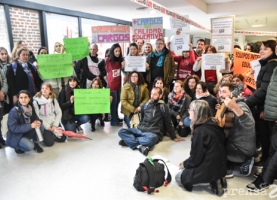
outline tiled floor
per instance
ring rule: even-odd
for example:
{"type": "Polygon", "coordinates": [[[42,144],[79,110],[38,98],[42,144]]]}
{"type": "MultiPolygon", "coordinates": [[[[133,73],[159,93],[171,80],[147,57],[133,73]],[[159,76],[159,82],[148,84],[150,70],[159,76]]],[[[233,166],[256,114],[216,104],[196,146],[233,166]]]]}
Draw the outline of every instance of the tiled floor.
{"type": "MultiPolygon", "coordinates": [[[[101,200],[157,199],[184,199],[189,200],[216,199],[220,198],[210,193],[209,187],[195,187],[193,192],[188,192],[177,186],[174,177],[178,170],[177,166],[182,161],[188,157],[190,149],[190,137],[183,142],[176,143],[167,138],[162,142],[155,146],[154,150],[149,153],[149,156],[159,155],[169,160],[168,165],[174,181],[166,187],[159,188],[160,192],[150,196],[148,194],[136,191],[132,185],[134,175],[139,163],[144,161],[145,157],[140,153],[137,150],[133,151],[126,147],[122,147],[118,145],[119,138],[117,134],[119,127],[110,127],[107,122],[104,128],[97,126],[96,132],[91,133],[89,124],[84,124],[85,134],[94,140],[89,140],[69,138],[66,143],[57,143],[51,148],[44,147],[44,152],[39,154],[34,151],[20,155],[18,155],[10,148],[0,149],[0,200],[71,200],[75,199],[80,200],[96,200],[101,199],[101,200]]],[[[259,194],[250,193],[245,190],[245,186],[255,179],[252,177],[237,177],[228,180],[228,192],[221,198],[251,200],[255,199],[262,200],[266,200],[270,199],[270,195],[277,200],[277,186],[259,194]]]]}

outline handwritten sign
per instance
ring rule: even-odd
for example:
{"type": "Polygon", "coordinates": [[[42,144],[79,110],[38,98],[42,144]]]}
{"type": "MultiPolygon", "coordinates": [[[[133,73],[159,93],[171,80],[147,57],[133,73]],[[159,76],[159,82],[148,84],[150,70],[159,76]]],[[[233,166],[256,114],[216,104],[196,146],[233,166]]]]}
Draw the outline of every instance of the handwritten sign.
{"type": "Polygon", "coordinates": [[[159,17],[155,18],[145,18],[133,19],[132,21],[133,33],[133,37],[135,40],[142,39],[147,40],[154,39],[163,38],[163,17],[159,17]]]}
{"type": "Polygon", "coordinates": [[[202,57],[202,66],[204,70],[212,70],[221,69],[225,69],[225,54],[223,53],[216,53],[212,54],[203,54],[202,57]]]}
{"type": "Polygon", "coordinates": [[[74,108],[75,114],[94,114],[109,113],[110,111],[110,89],[75,89],[74,92],[74,108]]]}
{"type": "Polygon", "coordinates": [[[63,39],[66,50],[66,53],[71,53],[72,55],[72,60],[79,60],[85,57],[89,54],[89,45],[88,38],[86,37],[82,37],[78,38],[65,38],[63,39]]]}
{"type": "Polygon", "coordinates": [[[184,51],[186,51],[184,50],[189,51],[190,47],[189,46],[189,35],[188,34],[184,35],[176,35],[171,38],[171,40],[170,47],[172,51],[177,51],[179,50],[184,51]]]}
{"type": "MultiPolygon", "coordinates": [[[[190,29],[190,25],[187,23],[178,19],[172,18],[170,18],[171,31],[175,31],[179,30],[180,32],[183,31],[189,31],[190,29]]],[[[184,16],[188,18],[188,15],[184,16]]]]}
{"type": "Polygon", "coordinates": [[[146,70],[146,56],[126,56],[125,59],[125,67],[124,71],[129,72],[134,71],[141,72],[145,72],[146,70]]]}
{"type": "Polygon", "coordinates": [[[233,37],[231,36],[212,36],[212,40],[211,44],[216,47],[217,52],[220,53],[231,53],[233,49],[233,37]]]}
{"type": "Polygon", "coordinates": [[[250,64],[252,68],[254,71],[254,75],[255,81],[257,81],[257,77],[260,71],[261,67],[261,65],[259,61],[261,59],[256,59],[258,60],[254,60],[250,62],[250,64]]]}
{"type": "Polygon", "coordinates": [[[129,42],[130,40],[130,26],[117,26],[113,25],[115,26],[93,26],[91,27],[92,33],[92,42],[95,43],[120,43],[129,42]]]}
{"type": "Polygon", "coordinates": [[[233,30],[234,18],[232,17],[221,17],[219,18],[212,18],[211,21],[212,35],[231,35],[233,34],[233,30]]]}
{"type": "Polygon", "coordinates": [[[256,82],[254,76],[250,74],[252,70],[252,68],[250,64],[251,61],[256,60],[261,57],[260,56],[260,55],[256,53],[254,53],[238,50],[240,49],[234,49],[234,70],[233,74],[242,74],[245,78],[245,84],[255,89],[256,89],[256,82]]]}
{"type": "Polygon", "coordinates": [[[69,53],[65,53],[67,54],[43,54],[37,55],[37,59],[39,66],[38,70],[41,75],[44,79],[50,79],[55,78],[68,77],[73,75],[72,59],[72,55],[69,53]]]}

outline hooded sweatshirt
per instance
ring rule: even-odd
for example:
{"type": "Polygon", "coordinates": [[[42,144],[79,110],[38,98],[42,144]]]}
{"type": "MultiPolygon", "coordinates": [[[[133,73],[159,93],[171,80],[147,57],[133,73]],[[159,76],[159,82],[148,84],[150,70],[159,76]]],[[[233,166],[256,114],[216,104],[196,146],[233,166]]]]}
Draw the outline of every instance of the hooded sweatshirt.
{"type": "Polygon", "coordinates": [[[43,122],[44,123],[42,123],[45,129],[51,128],[52,126],[56,126],[58,127],[61,120],[62,114],[58,101],[55,99],[51,99],[53,98],[46,99],[43,95],[40,97],[34,97],[33,106],[34,104],[35,111],[37,115],[43,122]],[[54,100],[54,104],[53,102],[54,100]]]}

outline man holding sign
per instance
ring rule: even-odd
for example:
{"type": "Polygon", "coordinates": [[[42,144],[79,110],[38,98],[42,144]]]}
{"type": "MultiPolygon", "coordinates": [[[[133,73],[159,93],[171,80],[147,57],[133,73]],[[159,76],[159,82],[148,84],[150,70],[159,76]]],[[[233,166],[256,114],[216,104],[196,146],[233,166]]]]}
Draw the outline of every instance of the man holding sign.
{"type": "Polygon", "coordinates": [[[80,82],[80,87],[83,88],[91,88],[91,84],[93,79],[97,77],[100,77],[104,87],[106,87],[106,78],[105,61],[104,59],[98,58],[98,45],[94,43],[90,45],[90,55],[87,56],[81,60],[78,61],[75,68],[78,78],[79,76],[80,82]],[[81,70],[83,71],[81,74],[81,70]]]}

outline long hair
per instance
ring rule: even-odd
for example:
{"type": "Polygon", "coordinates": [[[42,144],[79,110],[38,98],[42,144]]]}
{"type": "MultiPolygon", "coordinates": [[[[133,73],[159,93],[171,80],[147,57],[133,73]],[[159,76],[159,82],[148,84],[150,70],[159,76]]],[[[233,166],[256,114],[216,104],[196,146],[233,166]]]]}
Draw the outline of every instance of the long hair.
{"type": "Polygon", "coordinates": [[[191,122],[190,127],[193,133],[195,125],[203,124],[209,120],[211,119],[214,120],[212,113],[212,111],[207,101],[203,100],[195,100],[190,103],[190,109],[194,114],[193,119],[191,119],[191,122]]]}
{"type": "Polygon", "coordinates": [[[215,46],[210,45],[206,48],[205,53],[205,55],[208,51],[209,48],[213,53],[217,53],[215,46]]]}
{"type": "Polygon", "coordinates": [[[243,83],[244,81],[244,76],[241,74],[235,74],[234,76],[233,74],[233,79],[236,78],[240,79],[243,83]]]}
{"type": "Polygon", "coordinates": [[[184,89],[186,93],[186,94],[190,95],[191,98],[195,93],[196,88],[197,84],[200,80],[198,76],[196,75],[192,75],[188,77],[187,77],[184,83],[184,89]],[[192,80],[190,79],[194,79],[196,83],[195,88],[191,90],[189,87],[189,80],[192,80]]]}
{"type": "MultiPolygon", "coordinates": [[[[11,59],[9,55],[8,56],[8,52],[6,48],[2,47],[0,47],[0,51],[5,51],[7,54],[7,63],[10,63],[11,59]]],[[[1,58],[0,61],[2,61],[1,58]]]]}
{"type": "MultiPolygon", "coordinates": [[[[45,86],[49,88],[50,90],[50,96],[48,96],[52,99],[55,99],[56,97],[56,95],[51,84],[47,83],[42,83],[41,88],[41,90],[44,85],[45,86]]],[[[40,91],[36,93],[35,97],[41,98],[39,97],[43,96],[41,91],[40,89],[40,91]]]]}
{"type": "Polygon", "coordinates": [[[47,55],[49,53],[47,48],[42,46],[42,48],[41,46],[38,50],[38,54],[37,52],[38,55],[41,54],[41,50],[43,50],[43,49],[47,51],[47,55]]]}
{"type": "Polygon", "coordinates": [[[163,86],[162,91],[163,91],[163,95],[168,95],[169,93],[169,89],[166,87],[164,79],[162,77],[158,77],[154,80],[153,84],[153,88],[152,89],[156,87],[155,84],[156,86],[157,81],[159,81],[159,80],[163,82],[163,86]]]}
{"type": "Polygon", "coordinates": [[[136,48],[137,50],[137,52],[135,56],[139,56],[139,54],[138,45],[135,43],[131,43],[129,47],[130,51],[129,52],[129,57],[131,54],[131,48],[132,46],[136,48]]]}
{"type": "Polygon", "coordinates": [[[17,52],[20,47],[23,42],[24,44],[24,41],[22,40],[20,40],[16,42],[12,51],[11,55],[11,59],[14,60],[17,58],[17,52]]]}
{"type": "Polygon", "coordinates": [[[140,73],[136,71],[133,71],[129,73],[128,72],[127,76],[124,77],[124,84],[128,82],[131,82],[131,77],[133,74],[137,74],[138,76],[138,85],[143,85],[145,82],[144,78],[141,73],[140,73]]]}
{"type": "Polygon", "coordinates": [[[116,48],[120,48],[120,51],[119,60],[117,61],[121,62],[123,61],[122,51],[121,47],[118,43],[114,43],[116,44],[113,44],[110,50],[109,56],[108,60],[112,62],[116,62],[116,60],[117,60],[115,54],[114,56],[114,51],[116,48]]]}
{"type": "Polygon", "coordinates": [[[225,74],[216,85],[214,89],[214,93],[217,94],[218,91],[220,86],[221,85],[223,80],[226,78],[228,78],[230,83],[231,81],[232,83],[233,76],[230,74],[225,74]]]}
{"type": "Polygon", "coordinates": [[[93,79],[91,85],[91,89],[92,87],[92,85],[96,80],[99,86],[99,88],[103,88],[103,85],[101,79],[98,77],[97,77],[93,79]]]}
{"type": "Polygon", "coordinates": [[[20,93],[17,94],[17,99],[18,99],[15,105],[17,105],[19,107],[21,105],[19,101],[19,98],[20,94],[24,93],[25,95],[26,93],[30,100],[28,103],[28,105],[30,105],[33,109],[33,106],[31,100],[31,96],[28,90],[22,90],[18,92],[20,93]]]}
{"type": "Polygon", "coordinates": [[[73,80],[77,82],[77,84],[75,88],[74,89],[79,87],[79,83],[77,77],[73,76],[69,78],[66,86],[65,87],[65,92],[67,97],[71,95],[72,89],[70,87],[69,82],[73,80]]]}
{"type": "MultiPolygon", "coordinates": [[[[60,48],[64,47],[62,46],[64,45],[59,42],[55,42],[54,45],[54,52],[53,50],[54,54],[56,51],[55,48],[57,44],[60,45],[60,48]]],[[[56,52],[58,53],[63,53],[61,52],[56,52]]]]}
{"type": "Polygon", "coordinates": [[[274,40],[266,40],[268,41],[263,41],[262,44],[266,47],[270,48],[272,51],[274,55],[275,53],[276,41],[274,40]]]}
{"type": "Polygon", "coordinates": [[[207,92],[208,90],[208,88],[206,82],[200,81],[196,84],[199,85],[201,85],[203,92],[207,92]]]}

